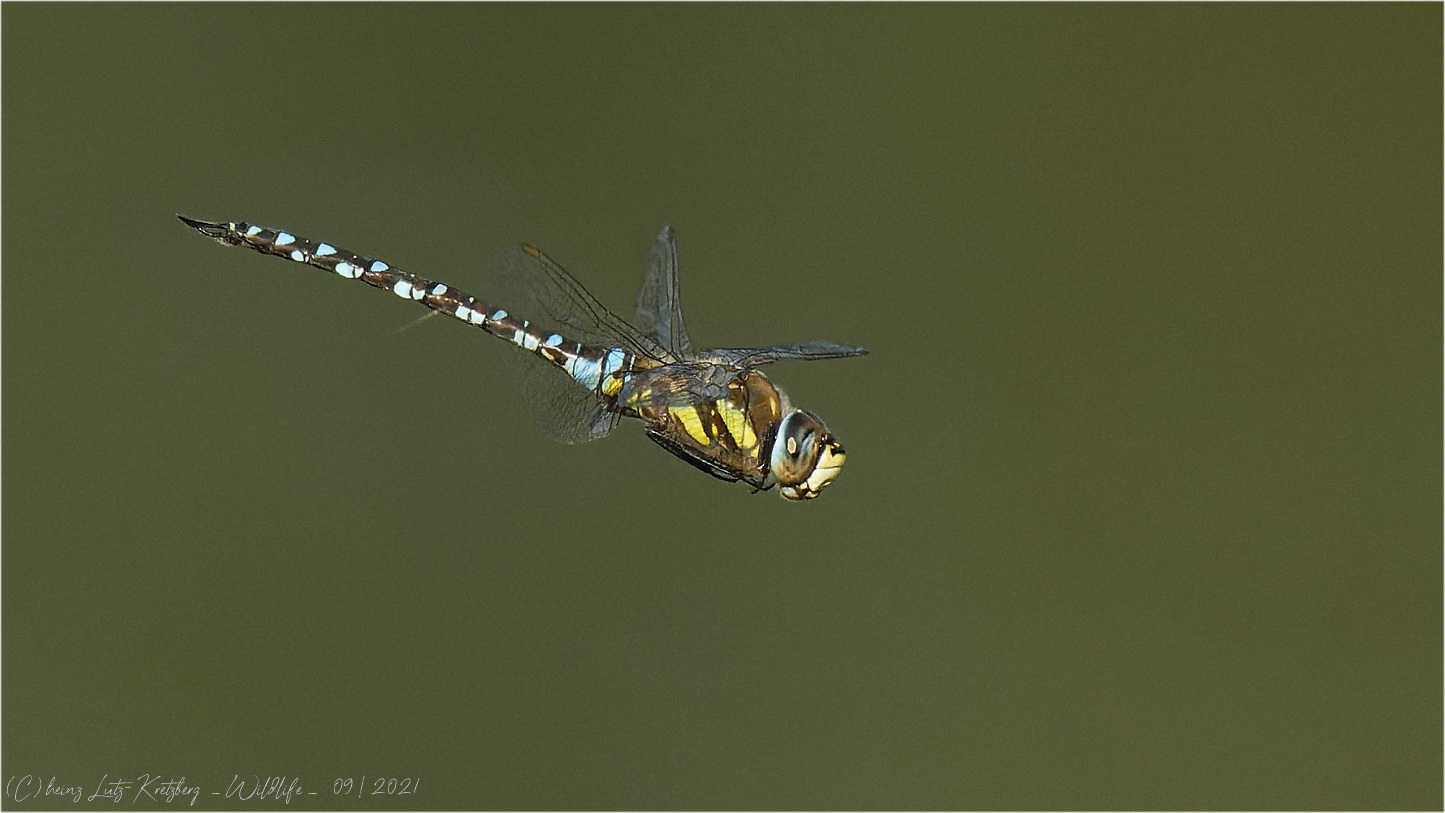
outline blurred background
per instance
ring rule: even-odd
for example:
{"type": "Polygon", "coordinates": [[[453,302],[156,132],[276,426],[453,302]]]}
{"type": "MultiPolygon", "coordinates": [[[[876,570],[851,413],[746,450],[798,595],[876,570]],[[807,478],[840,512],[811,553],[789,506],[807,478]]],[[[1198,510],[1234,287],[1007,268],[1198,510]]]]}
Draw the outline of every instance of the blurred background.
{"type": "MultiPolygon", "coordinates": [[[[299,809],[1440,808],[1441,750],[1441,5],[1398,5],[109,5],[7,4],[3,9],[3,774],[86,786],[155,773],[202,788],[197,810],[256,806],[222,794],[234,776],[300,778],[299,809]],[[506,368],[503,343],[444,319],[363,286],[199,238],[174,215],[284,227],[470,290],[486,260],[509,242],[534,241],[625,315],[659,226],[679,232],[686,312],[698,345],[733,346],[819,338],[869,346],[868,358],[773,367],[772,379],[825,420],[849,449],[848,467],[820,500],[798,505],[709,479],[654,447],[635,424],[584,447],[552,444],[536,430],[506,368]],[[333,796],[360,777],[412,780],[413,795],[333,796]]],[[[73,809],[53,796],[5,806],[73,809]]]]}

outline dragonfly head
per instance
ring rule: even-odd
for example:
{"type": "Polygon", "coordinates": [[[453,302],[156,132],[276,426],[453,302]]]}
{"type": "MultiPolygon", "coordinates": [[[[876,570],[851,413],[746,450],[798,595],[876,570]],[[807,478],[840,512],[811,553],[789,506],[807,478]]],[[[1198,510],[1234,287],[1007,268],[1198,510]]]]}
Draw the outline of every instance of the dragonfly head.
{"type": "Polygon", "coordinates": [[[810,412],[795,409],[784,416],[780,422],[771,452],[771,473],[780,487],[780,494],[785,499],[794,501],[814,498],[836,478],[846,458],[844,449],[829,433],[823,422],[810,412]]]}

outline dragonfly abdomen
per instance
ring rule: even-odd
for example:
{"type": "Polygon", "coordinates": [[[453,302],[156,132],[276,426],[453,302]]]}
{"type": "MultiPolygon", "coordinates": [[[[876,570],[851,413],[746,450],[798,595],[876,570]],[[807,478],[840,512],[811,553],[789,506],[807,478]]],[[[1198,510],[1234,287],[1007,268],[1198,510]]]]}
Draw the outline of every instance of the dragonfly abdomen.
{"type": "Polygon", "coordinates": [[[632,354],[621,348],[604,348],[584,344],[534,326],[530,322],[457,289],[324,242],[314,241],[283,231],[245,223],[213,223],[180,217],[182,221],[201,233],[224,244],[241,246],[301,263],[376,287],[390,291],[402,299],[414,301],[480,329],[541,357],[564,369],[574,380],[605,398],[615,397],[622,387],[622,378],[633,362],[632,354]]]}

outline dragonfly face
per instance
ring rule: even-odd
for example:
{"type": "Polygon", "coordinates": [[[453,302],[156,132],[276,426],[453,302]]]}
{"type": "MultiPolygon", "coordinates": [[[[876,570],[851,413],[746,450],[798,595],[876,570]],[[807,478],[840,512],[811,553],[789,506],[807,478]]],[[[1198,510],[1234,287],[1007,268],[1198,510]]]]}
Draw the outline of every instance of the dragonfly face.
{"type": "Polygon", "coordinates": [[[781,419],[771,453],[771,471],[779,486],[781,497],[794,501],[814,498],[837,477],[846,458],[844,449],[829,433],[825,424],[815,415],[804,410],[794,410],[781,419]]]}

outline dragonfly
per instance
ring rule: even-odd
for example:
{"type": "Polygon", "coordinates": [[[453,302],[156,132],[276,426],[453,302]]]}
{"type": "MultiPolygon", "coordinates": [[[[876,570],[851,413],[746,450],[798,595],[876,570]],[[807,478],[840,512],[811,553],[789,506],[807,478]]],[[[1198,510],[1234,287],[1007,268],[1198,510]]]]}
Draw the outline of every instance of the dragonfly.
{"type": "Polygon", "coordinates": [[[525,351],[521,387],[538,424],[547,436],[565,443],[583,443],[607,435],[626,418],[641,421],[647,437],[678,458],[723,481],[746,483],[755,493],[776,487],[784,500],[799,501],[817,497],[838,475],[847,457],[843,446],[816,414],[796,407],[760,368],[778,361],[832,359],[867,355],[865,347],[816,340],[760,347],[694,350],[682,316],[676,234],[665,225],[653,241],[631,323],[606,308],[556,262],[530,244],[514,245],[488,266],[495,305],[438,282],[324,242],[244,222],[208,222],[177,215],[185,225],[225,245],[239,246],[304,264],[376,287],[478,328],[525,351]]]}

